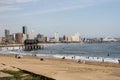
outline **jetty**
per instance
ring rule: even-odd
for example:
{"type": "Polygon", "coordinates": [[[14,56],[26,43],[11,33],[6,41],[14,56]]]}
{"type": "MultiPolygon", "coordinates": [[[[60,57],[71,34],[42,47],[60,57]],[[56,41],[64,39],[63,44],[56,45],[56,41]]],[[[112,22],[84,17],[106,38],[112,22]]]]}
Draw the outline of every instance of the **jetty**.
{"type": "Polygon", "coordinates": [[[2,47],[7,47],[5,48],[12,47],[14,49],[15,47],[19,47],[17,48],[22,49],[26,51],[39,50],[43,50],[44,48],[44,43],[39,43],[39,41],[35,40],[30,40],[28,39],[24,41],[24,44],[8,44],[0,45],[0,49],[2,47]]]}
{"type": "Polygon", "coordinates": [[[29,50],[28,51],[32,50],[36,50],[41,49],[39,50],[44,49],[44,45],[42,44],[37,44],[40,42],[37,40],[25,40],[24,44],[25,48],[25,50],[29,50]]]}

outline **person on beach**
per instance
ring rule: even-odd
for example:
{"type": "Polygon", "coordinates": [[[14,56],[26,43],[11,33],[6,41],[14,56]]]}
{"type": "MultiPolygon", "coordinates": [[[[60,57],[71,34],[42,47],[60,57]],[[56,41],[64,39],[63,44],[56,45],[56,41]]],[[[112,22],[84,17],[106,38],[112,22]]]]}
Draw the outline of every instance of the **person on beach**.
{"type": "Polygon", "coordinates": [[[108,51],[108,56],[110,56],[109,52],[108,51]]]}
{"type": "Polygon", "coordinates": [[[120,59],[118,59],[118,63],[120,64],[120,59]]]}
{"type": "Polygon", "coordinates": [[[16,54],[15,53],[15,58],[19,59],[23,57],[23,56],[19,54],[20,55],[16,54]]]}
{"type": "Polygon", "coordinates": [[[43,61],[45,59],[41,58],[40,57],[40,61],[43,61]]]}
{"type": "Polygon", "coordinates": [[[77,62],[77,63],[81,63],[85,64],[86,62],[86,61],[82,59],[78,59],[77,62]]]}
{"type": "Polygon", "coordinates": [[[17,54],[15,54],[15,58],[17,58],[17,54]]]}
{"type": "Polygon", "coordinates": [[[65,56],[63,56],[62,59],[65,59],[65,56]]]}
{"type": "Polygon", "coordinates": [[[104,59],[102,57],[102,62],[104,62],[104,59]]]}
{"type": "Polygon", "coordinates": [[[72,56],[72,59],[75,59],[75,56],[72,56]]]}

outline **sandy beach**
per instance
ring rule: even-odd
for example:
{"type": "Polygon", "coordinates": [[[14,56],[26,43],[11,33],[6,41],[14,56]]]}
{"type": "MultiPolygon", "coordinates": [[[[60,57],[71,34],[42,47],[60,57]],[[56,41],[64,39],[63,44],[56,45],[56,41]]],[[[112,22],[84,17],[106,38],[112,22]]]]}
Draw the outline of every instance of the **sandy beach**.
{"type": "Polygon", "coordinates": [[[15,56],[16,55],[7,55],[1,54],[0,57],[0,70],[4,69],[9,68],[12,66],[19,68],[23,70],[25,70],[38,74],[53,78],[57,80],[120,80],[120,64],[107,63],[89,62],[84,63],[86,64],[80,63],[75,62],[77,61],[62,59],[52,59],[44,58],[43,62],[42,60],[41,62],[40,58],[32,56],[24,56],[24,57],[20,59],[16,59],[15,56]]]}

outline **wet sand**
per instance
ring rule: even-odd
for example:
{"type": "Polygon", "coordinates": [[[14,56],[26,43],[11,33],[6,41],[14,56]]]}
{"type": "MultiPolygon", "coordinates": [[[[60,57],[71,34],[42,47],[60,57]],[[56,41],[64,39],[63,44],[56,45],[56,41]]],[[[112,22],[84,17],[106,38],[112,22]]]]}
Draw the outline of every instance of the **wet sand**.
{"type": "Polygon", "coordinates": [[[107,63],[93,62],[86,62],[86,64],[80,63],[78,63],[75,61],[63,59],[52,59],[44,58],[42,62],[40,59],[40,58],[32,56],[24,56],[24,57],[20,59],[16,59],[15,56],[16,55],[5,55],[1,54],[0,57],[0,69],[10,68],[10,66],[13,66],[19,68],[23,70],[25,70],[38,74],[53,78],[57,80],[120,80],[120,64],[107,63]]]}

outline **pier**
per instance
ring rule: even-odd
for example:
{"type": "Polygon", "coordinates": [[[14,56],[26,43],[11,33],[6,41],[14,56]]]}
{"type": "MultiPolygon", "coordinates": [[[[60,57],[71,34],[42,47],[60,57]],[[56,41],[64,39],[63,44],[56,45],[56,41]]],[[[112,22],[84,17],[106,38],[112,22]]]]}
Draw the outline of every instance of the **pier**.
{"type": "Polygon", "coordinates": [[[36,40],[26,40],[25,39],[24,44],[12,44],[0,45],[0,49],[2,46],[2,48],[6,47],[7,50],[10,46],[12,50],[14,50],[16,46],[17,47],[19,48],[17,49],[22,49],[26,51],[39,50],[43,50],[44,48],[44,44],[40,43],[36,40]]]}
{"type": "Polygon", "coordinates": [[[37,44],[39,43],[38,40],[25,40],[24,44],[25,48],[25,50],[29,51],[33,50],[37,50],[40,49],[38,50],[44,49],[44,45],[42,44],[37,44]]]}

